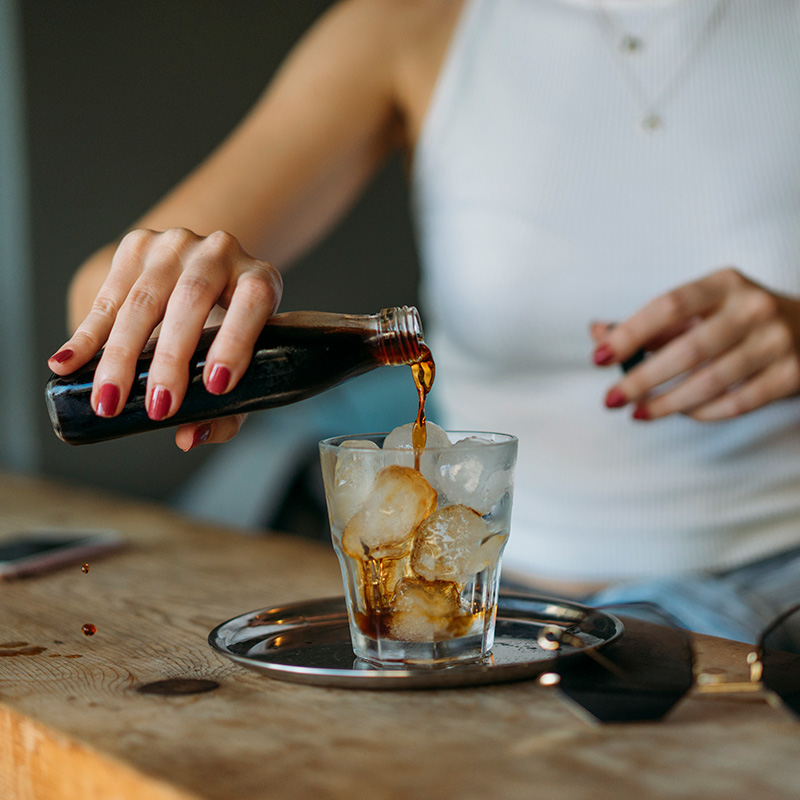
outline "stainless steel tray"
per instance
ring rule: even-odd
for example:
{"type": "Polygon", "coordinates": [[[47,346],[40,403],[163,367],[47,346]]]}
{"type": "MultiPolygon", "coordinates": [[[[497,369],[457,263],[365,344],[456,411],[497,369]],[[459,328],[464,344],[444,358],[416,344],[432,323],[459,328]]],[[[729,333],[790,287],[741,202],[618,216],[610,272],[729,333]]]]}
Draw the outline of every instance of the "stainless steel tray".
{"type": "MultiPolygon", "coordinates": [[[[213,649],[243,666],[278,680],[326,686],[373,689],[407,689],[461,687],[528,679],[552,668],[555,660],[552,651],[543,650],[537,643],[538,634],[544,624],[568,626],[581,618],[587,607],[569,601],[527,595],[501,594],[499,599],[495,641],[491,656],[483,662],[439,667],[378,667],[355,657],[351,645],[344,597],[312,600],[253,611],[224,622],[211,631],[208,640],[213,649]]],[[[584,646],[564,646],[559,659],[571,658],[613,642],[623,634],[623,625],[615,616],[599,611],[595,614],[601,623],[592,633],[576,633],[584,646]]]]}

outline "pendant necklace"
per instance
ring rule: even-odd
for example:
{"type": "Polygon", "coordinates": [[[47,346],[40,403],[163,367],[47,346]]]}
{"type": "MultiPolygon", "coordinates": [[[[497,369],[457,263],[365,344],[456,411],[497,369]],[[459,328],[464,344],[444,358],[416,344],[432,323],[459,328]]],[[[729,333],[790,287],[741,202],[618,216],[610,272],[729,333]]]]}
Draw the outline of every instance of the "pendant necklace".
{"type": "Polygon", "coordinates": [[[626,29],[604,4],[604,0],[596,0],[597,20],[603,31],[604,36],[610,45],[624,77],[634,98],[642,109],[638,124],[643,131],[656,132],[664,127],[663,110],[682,88],[695,62],[711,41],[718,30],[730,4],[730,0],[717,0],[694,38],[688,43],[675,68],[658,90],[654,93],[649,92],[639,75],[635,57],[646,48],[649,33],[655,26],[651,24],[646,30],[638,33],[626,29]]]}

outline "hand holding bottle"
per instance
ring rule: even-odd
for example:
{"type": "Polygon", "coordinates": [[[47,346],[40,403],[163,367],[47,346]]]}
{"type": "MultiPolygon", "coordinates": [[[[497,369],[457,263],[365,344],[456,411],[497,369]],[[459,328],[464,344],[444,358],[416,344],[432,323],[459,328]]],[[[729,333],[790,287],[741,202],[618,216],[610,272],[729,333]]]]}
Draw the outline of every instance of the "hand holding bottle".
{"type": "MultiPolygon", "coordinates": [[[[180,227],[160,232],[138,228],[125,236],[115,251],[110,268],[87,316],[57,353],[49,359],[49,367],[58,375],[67,375],[87,363],[103,347],[103,354],[96,368],[90,405],[100,417],[114,417],[124,405],[133,383],[138,357],[160,324],[160,332],[148,375],[145,404],[149,418],[163,421],[177,411],[186,392],[190,362],[203,329],[215,308],[228,309],[209,351],[203,374],[203,383],[211,394],[223,394],[234,387],[249,363],[256,339],[281,299],[282,285],[280,274],[272,265],[247,255],[233,235],[220,231],[202,237],[180,227]]],[[[223,441],[234,436],[243,417],[231,417],[208,423],[196,423],[180,427],[175,438],[183,450],[200,441],[223,441]]]]}
{"type": "Polygon", "coordinates": [[[198,346],[190,358],[188,387],[182,402],[172,416],[156,419],[147,414],[147,382],[157,344],[146,348],[138,358],[130,395],[113,417],[98,417],[90,403],[99,356],[65,376],[52,375],[45,388],[45,398],[54,431],[64,441],[78,446],[177,425],[195,437],[182,449],[189,449],[200,441],[210,441],[213,426],[214,441],[223,441],[236,433],[245,413],[296,402],[324,391],[344,381],[381,366],[411,365],[420,398],[420,426],[424,421],[424,397],[433,380],[434,368],[432,357],[422,338],[421,322],[416,308],[404,306],[384,309],[376,315],[352,315],[333,312],[299,311],[273,315],[259,333],[249,363],[235,386],[222,394],[211,394],[202,380],[219,329],[207,327],[201,334],[198,346]]]}
{"type": "Polygon", "coordinates": [[[597,344],[593,357],[596,364],[603,366],[622,363],[643,347],[650,354],[609,389],[604,402],[611,409],[634,403],[634,419],[648,420],[679,412],[698,420],[717,420],[738,416],[800,392],[800,301],[768,290],[733,269],[723,269],[657,297],[626,320],[614,326],[597,324],[591,330],[597,344]]]}

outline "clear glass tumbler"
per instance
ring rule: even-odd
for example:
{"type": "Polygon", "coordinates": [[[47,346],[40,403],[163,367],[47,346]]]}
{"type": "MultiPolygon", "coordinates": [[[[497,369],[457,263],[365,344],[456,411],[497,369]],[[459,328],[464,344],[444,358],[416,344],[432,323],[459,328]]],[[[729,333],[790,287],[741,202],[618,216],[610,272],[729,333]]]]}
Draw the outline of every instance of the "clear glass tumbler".
{"type": "Polygon", "coordinates": [[[390,434],[366,434],[328,438],[319,445],[333,544],[341,565],[353,648],[357,657],[382,665],[413,664],[436,666],[461,661],[476,661],[485,658],[493,645],[502,552],[509,535],[517,438],[507,434],[475,432],[447,432],[428,422],[428,442],[424,451],[416,454],[411,444],[411,425],[401,427],[390,434]]]}

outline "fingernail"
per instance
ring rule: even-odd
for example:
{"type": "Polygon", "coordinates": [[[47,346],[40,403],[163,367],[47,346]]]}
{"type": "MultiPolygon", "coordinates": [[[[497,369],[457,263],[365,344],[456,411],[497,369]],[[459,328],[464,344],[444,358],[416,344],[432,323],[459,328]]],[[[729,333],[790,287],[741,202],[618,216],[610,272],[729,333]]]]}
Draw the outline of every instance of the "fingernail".
{"type": "Polygon", "coordinates": [[[115,414],[119,401],[120,394],[119,389],[114,383],[104,383],[101,387],[98,398],[97,407],[97,415],[103,417],[110,417],[115,414]]]}
{"type": "Polygon", "coordinates": [[[227,367],[218,364],[212,368],[207,385],[207,390],[211,393],[217,395],[224,393],[230,380],[231,373],[227,367]]]}
{"type": "Polygon", "coordinates": [[[171,407],[171,394],[165,387],[157,386],[154,390],[152,394],[148,410],[148,416],[155,421],[160,421],[166,417],[171,407]]]}
{"type": "Polygon", "coordinates": [[[201,444],[205,443],[210,437],[211,430],[210,426],[204,424],[195,429],[192,442],[189,450],[190,450],[201,444]]]}
{"type": "Polygon", "coordinates": [[[625,395],[620,390],[613,388],[606,394],[605,403],[606,407],[611,408],[618,408],[626,405],[628,401],[625,395]]]}
{"type": "Polygon", "coordinates": [[[74,356],[74,351],[71,349],[65,349],[57,352],[48,359],[56,362],[60,364],[66,362],[74,356]]]}
{"type": "Polygon", "coordinates": [[[633,411],[632,417],[637,420],[643,421],[647,421],[651,419],[650,413],[645,406],[639,406],[633,411]]]}
{"type": "Polygon", "coordinates": [[[593,353],[593,360],[596,365],[605,365],[610,363],[614,358],[614,353],[610,346],[604,343],[598,346],[593,353]]]}

